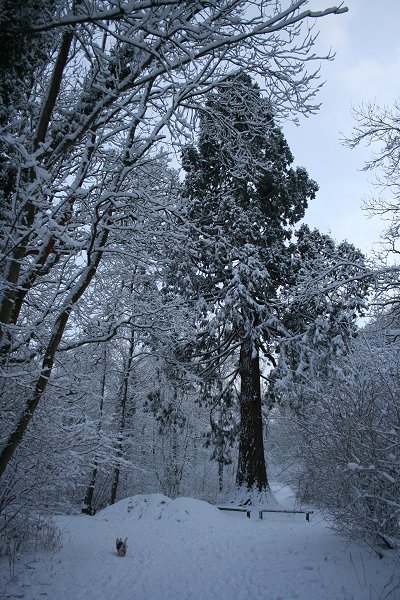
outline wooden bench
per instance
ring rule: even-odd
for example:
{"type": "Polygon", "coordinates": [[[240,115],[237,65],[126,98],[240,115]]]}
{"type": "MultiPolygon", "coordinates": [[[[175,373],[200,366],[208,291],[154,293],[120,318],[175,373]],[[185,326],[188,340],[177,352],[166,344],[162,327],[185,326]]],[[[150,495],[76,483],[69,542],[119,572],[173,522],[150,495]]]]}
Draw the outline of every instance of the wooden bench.
{"type": "Polygon", "coordinates": [[[266,512],[279,513],[300,514],[305,514],[306,516],[306,521],[310,522],[310,515],[314,513],[313,512],[312,510],[308,511],[297,510],[275,509],[260,509],[259,512],[259,519],[263,519],[263,513],[266,512]]]}
{"type": "MultiPolygon", "coordinates": [[[[274,513],[300,514],[306,514],[306,521],[310,522],[310,516],[314,511],[311,510],[307,511],[298,510],[278,509],[258,509],[259,519],[263,519],[263,513],[267,512],[274,513]]],[[[235,507],[229,507],[217,506],[218,509],[223,511],[242,512],[246,513],[247,518],[251,518],[251,509],[247,508],[235,507]]]]}
{"type": "Polygon", "coordinates": [[[248,518],[250,518],[251,514],[251,510],[247,509],[248,508],[231,507],[227,507],[217,506],[218,509],[224,511],[242,512],[246,512],[247,519],[248,518]]]}

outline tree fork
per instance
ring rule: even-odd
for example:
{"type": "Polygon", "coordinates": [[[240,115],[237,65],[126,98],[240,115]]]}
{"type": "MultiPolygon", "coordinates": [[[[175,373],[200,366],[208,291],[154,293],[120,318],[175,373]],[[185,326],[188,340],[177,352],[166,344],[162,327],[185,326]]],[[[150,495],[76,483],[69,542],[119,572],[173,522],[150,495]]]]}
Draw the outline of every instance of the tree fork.
{"type": "MultiPolygon", "coordinates": [[[[94,463],[90,480],[83,502],[82,513],[92,516],[94,515],[96,511],[93,505],[94,492],[96,487],[98,472],[98,458],[95,457],[94,463]]],[[[101,385],[101,390],[99,410],[99,419],[97,429],[97,433],[100,439],[102,428],[103,415],[107,373],[106,371],[107,351],[107,347],[104,343],[103,350],[103,369],[101,385]]]]}

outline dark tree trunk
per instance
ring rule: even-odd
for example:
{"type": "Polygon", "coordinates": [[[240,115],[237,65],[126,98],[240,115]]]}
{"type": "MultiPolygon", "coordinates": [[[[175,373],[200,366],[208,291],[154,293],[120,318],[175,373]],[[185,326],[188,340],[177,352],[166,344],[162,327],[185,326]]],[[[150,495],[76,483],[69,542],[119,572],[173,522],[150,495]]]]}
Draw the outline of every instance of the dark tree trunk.
{"type": "MultiPolygon", "coordinates": [[[[110,504],[114,504],[116,501],[120,477],[120,469],[119,462],[116,467],[114,469],[112,485],[111,490],[110,500],[110,504]]],[[[121,445],[121,442],[119,442],[119,445],[121,445]]]]}
{"type": "MultiPolygon", "coordinates": [[[[90,482],[86,491],[83,503],[82,513],[92,516],[96,513],[93,501],[94,499],[94,493],[97,481],[98,469],[98,460],[95,456],[94,464],[91,475],[90,482]]],[[[103,413],[107,371],[107,345],[104,343],[103,350],[103,372],[101,384],[101,390],[99,410],[99,417],[97,431],[99,438],[101,434],[103,421],[103,413]]]]}
{"type": "MultiPolygon", "coordinates": [[[[73,40],[73,32],[69,31],[64,34],[61,44],[44,105],[42,109],[33,144],[33,150],[36,151],[44,141],[60,89],[62,79],[68,60],[69,51],[73,40]]],[[[6,279],[10,287],[6,290],[0,306],[0,324],[8,325],[12,320],[16,321],[18,315],[14,314],[17,296],[22,293],[22,298],[27,293],[18,284],[22,262],[25,257],[28,244],[28,236],[25,236],[23,242],[18,244],[14,252],[6,279]]],[[[24,227],[28,230],[32,227],[36,210],[32,203],[29,201],[22,211],[22,220],[24,227]]],[[[34,173],[32,169],[29,174],[29,179],[34,179],[34,173]]],[[[2,339],[4,330],[1,326],[0,331],[0,342],[2,339]]],[[[5,350],[7,352],[7,341],[5,350]]]]}
{"type": "Polygon", "coordinates": [[[264,452],[261,401],[259,357],[251,338],[245,338],[241,345],[239,370],[241,379],[240,408],[240,433],[238,466],[236,480],[237,486],[249,490],[256,490],[260,492],[269,489],[264,452]]]}
{"type": "Polygon", "coordinates": [[[117,493],[120,479],[121,469],[120,461],[123,456],[124,432],[125,428],[127,401],[128,397],[129,383],[131,375],[134,354],[135,346],[135,333],[132,328],[131,333],[128,354],[123,374],[122,384],[120,390],[119,402],[120,404],[120,417],[119,432],[116,443],[116,449],[117,463],[114,469],[113,480],[111,490],[110,504],[114,504],[117,498],[117,493]]]}
{"type": "Polygon", "coordinates": [[[220,459],[218,465],[218,484],[219,490],[221,493],[223,489],[224,471],[224,464],[222,459],[220,459]]]}
{"type": "Polygon", "coordinates": [[[95,488],[96,486],[97,476],[98,472],[97,461],[95,461],[91,476],[91,479],[85,494],[82,511],[82,513],[91,516],[95,514],[96,510],[95,510],[93,501],[95,488]]]}

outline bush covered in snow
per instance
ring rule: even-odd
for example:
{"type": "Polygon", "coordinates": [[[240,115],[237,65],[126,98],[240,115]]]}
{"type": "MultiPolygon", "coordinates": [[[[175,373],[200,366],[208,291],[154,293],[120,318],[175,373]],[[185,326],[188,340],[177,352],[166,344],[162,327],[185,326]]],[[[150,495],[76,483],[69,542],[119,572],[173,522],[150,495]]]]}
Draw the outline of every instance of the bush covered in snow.
{"type": "Polygon", "coordinates": [[[318,387],[318,402],[308,405],[298,421],[302,434],[299,453],[303,467],[297,479],[299,497],[303,500],[316,502],[328,510],[337,529],[348,534],[352,537],[364,539],[373,544],[391,548],[400,546],[400,350],[385,332],[380,335],[375,334],[359,340],[351,353],[340,362],[340,367],[330,379],[314,383],[313,398],[318,387]]]}
{"type": "Polygon", "coordinates": [[[0,515],[0,558],[7,557],[8,561],[10,575],[13,580],[15,573],[15,566],[17,557],[20,552],[32,551],[30,552],[45,551],[55,552],[61,549],[61,532],[54,522],[50,519],[38,515],[36,516],[23,511],[18,512],[4,511],[0,515]]]}

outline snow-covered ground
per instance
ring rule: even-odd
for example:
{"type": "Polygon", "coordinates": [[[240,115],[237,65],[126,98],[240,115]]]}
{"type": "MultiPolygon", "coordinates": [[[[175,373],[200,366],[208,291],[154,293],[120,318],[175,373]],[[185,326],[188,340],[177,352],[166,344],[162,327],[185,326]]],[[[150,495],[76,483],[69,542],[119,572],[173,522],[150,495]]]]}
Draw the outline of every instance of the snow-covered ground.
{"type": "MultiPolygon", "coordinates": [[[[400,562],[395,553],[387,553],[381,560],[366,549],[346,542],[327,527],[321,515],[315,514],[309,524],[303,515],[267,514],[260,521],[256,511],[249,520],[244,513],[222,512],[208,503],[188,498],[169,499],[158,494],[128,498],[98,513],[95,517],[79,516],[62,516],[57,519],[63,533],[63,547],[57,554],[26,555],[19,559],[16,568],[17,580],[11,583],[7,561],[1,563],[1,599],[52,600],[352,600],[400,600],[400,562]],[[128,555],[122,559],[115,552],[116,536],[128,537],[128,555]]],[[[275,490],[275,495],[282,505],[289,507],[292,502],[287,489],[275,490]]]]}

